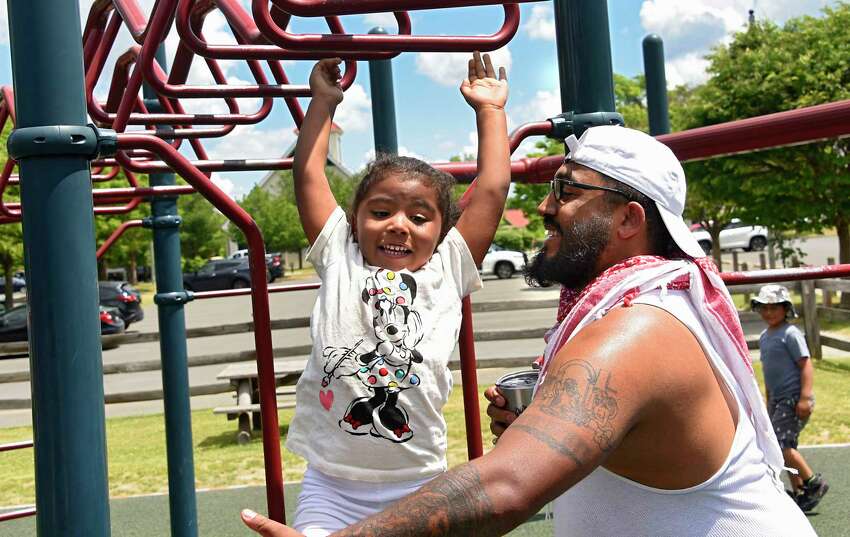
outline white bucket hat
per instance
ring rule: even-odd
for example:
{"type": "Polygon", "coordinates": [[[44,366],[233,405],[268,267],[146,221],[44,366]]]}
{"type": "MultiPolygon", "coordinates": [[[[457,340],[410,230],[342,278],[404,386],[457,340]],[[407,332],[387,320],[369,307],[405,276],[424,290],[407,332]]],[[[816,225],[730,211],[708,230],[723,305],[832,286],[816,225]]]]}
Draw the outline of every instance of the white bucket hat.
{"type": "Polygon", "coordinates": [[[760,304],[778,304],[787,303],[790,311],[793,317],[798,317],[792,302],[789,291],[786,287],[776,284],[769,284],[760,288],[758,295],[751,300],[751,306],[754,310],[760,304]]]}
{"type": "Polygon", "coordinates": [[[578,140],[573,134],[564,141],[568,147],[570,160],[634,188],[654,201],[664,223],[672,238],[683,252],[694,258],[706,256],[704,251],[693,236],[682,218],[686,196],[685,174],[677,158],[667,146],[641,131],[618,126],[600,126],[587,129],[578,140]]]}

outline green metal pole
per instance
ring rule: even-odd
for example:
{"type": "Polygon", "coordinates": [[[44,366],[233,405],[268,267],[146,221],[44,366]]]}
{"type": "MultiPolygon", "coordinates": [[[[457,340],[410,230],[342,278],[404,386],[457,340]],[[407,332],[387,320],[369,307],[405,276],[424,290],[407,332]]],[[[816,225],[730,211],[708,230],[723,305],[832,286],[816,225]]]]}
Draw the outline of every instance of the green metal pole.
{"type": "MultiPolygon", "coordinates": [[[[369,64],[370,84],[372,100],[373,129],[375,141],[374,142],[376,154],[384,153],[393,154],[398,154],[398,149],[392,68],[391,60],[370,60],[369,64]]],[[[381,27],[370,29],[369,34],[387,34],[386,30],[381,27]]]]}
{"type": "Polygon", "coordinates": [[[583,113],[600,112],[615,112],[615,106],[607,2],[599,0],[554,0],[554,5],[562,111],[567,112],[583,113]]]}
{"type": "Polygon", "coordinates": [[[656,33],[645,36],[642,43],[646,84],[648,117],[650,134],[654,136],[669,133],[670,129],[664,57],[663,40],[656,33]]]}
{"type": "MultiPolygon", "coordinates": [[[[151,217],[145,220],[146,226],[153,229],[155,279],[157,292],[154,299],[158,307],[164,412],[168,467],[170,521],[172,537],[197,537],[198,532],[188,366],[184,305],[189,297],[183,287],[179,227],[181,220],[177,213],[177,197],[155,197],[151,202],[151,217]]],[[[143,89],[146,107],[153,113],[164,112],[152,89],[145,85],[143,89]]],[[[167,186],[175,184],[175,175],[171,173],[150,174],[150,186],[167,186]]],[[[156,55],[157,60],[165,71],[166,65],[164,45],[160,45],[156,55]]]]}
{"type": "Polygon", "coordinates": [[[30,366],[34,436],[37,533],[39,537],[106,537],[110,535],[102,364],[93,211],[89,162],[95,132],[87,127],[79,8],[77,2],[46,0],[8,0],[10,42],[17,115],[17,136],[14,132],[9,143],[10,153],[19,159],[23,221],[25,266],[28,282],[30,366]]]}

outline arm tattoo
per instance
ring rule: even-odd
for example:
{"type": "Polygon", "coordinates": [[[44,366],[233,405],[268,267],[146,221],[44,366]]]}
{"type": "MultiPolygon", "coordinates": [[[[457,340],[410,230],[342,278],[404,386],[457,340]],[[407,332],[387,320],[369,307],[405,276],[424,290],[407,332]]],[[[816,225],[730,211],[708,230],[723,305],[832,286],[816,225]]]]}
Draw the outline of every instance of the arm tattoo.
{"type": "Polygon", "coordinates": [[[607,452],[613,449],[614,433],[613,421],[618,411],[617,392],[610,387],[611,373],[603,370],[598,370],[585,360],[575,359],[557,365],[556,369],[548,373],[536,396],[540,401],[539,409],[548,416],[579,426],[592,432],[595,443],[602,451],[607,452]]]}
{"type": "Polygon", "coordinates": [[[545,444],[554,451],[572,460],[576,465],[581,466],[583,463],[576,452],[564,443],[564,439],[558,439],[545,431],[533,426],[525,425],[521,423],[512,424],[513,429],[522,431],[532,436],[541,442],[545,444]]]}
{"type": "Polygon", "coordinates": [[[466,463],[432,480],[416,492],[394,504],[384,511],[333,535],[337,537],[372,537],[383,536],[402,537],[425,536],[480,536],[501,535],[506,523],[498,524],[495,520],[492,502],[484,490],[477,468],[466,463]]]}

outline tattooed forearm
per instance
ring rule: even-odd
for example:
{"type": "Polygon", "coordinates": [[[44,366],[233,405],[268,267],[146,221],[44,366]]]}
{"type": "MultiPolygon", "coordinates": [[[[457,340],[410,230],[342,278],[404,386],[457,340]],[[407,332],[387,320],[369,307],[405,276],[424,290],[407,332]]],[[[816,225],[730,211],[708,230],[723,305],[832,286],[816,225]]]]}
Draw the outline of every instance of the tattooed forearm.
{"type": "Polygon", "coordinates": [[[415,493],[389,507],[384,511],[342,531],[332,534],[337,537],[365,537],[390,536],[394,537],[433,536],[489,536],[502,534],[505,522],[498,523],[495,519],[493,504],[484,489],[477,469],[472,464],[465,464],[431,481],[415,493]]]}
{"type": "Polygon", "coordinates": [[[613,422],[618,410],[617,392],[610,387],[610,372],[595,369],[588,361],[576,359],[553,365],[553,369],[547,373],[536,397],[541,403],[536,407],[546,414],[559,420],[566,421],[591,431],[598,448],[605,451],[613,450],[614,432],[613,422]]]}
{"type": "Polygon", "coordinates": [[[577,465],[583,465],[582,461],[573,449],[563,443],[563,439],[558,439],[546,432],[535,427],[519,423],[512,424],[512,430],[518,430],[526,433],[545,444],[553,450],[571,459],[577,465]]]}

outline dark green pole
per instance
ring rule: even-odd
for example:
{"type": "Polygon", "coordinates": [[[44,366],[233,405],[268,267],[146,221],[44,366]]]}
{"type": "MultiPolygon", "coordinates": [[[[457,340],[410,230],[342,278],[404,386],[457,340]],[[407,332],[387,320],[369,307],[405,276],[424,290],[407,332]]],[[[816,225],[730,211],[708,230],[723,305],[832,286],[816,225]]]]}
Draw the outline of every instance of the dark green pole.
{"type": "Polygon", "coordinates": [[[18,127],[9,139],[9,153],[18,159],[21,181],[25,267],[28,283],[30,367],[34,437],[37,534],[41,537],[102,537],[110,535],[103,387],[94,228],[89,161],[98,144],[94,129],[87,127],[79,8],[77,2],[48,0],[8,0],[8,7],[13,75],[18,127]]]}
{"type": "Polygon", "coordinates": [[[648,117],[650,134],[654,136],[669,133],[670,129],[663,45],[661,37],[655,34],[650,34],[645,37],[642,42],[646,83],[648,117]]]}
{"type": "MultiPolygon", "coordinates": [[[[370,83],[372,103],[373,127],[376,154],[384,153],[397,154],[398,150],[392,68],[391,60],[370,60],[369,65],[370,83]]],[[[386,34],[387,32],[381,27],[370,29],[369,34],[386,34]]]]}
{"type": "Polygon", "coordinates": [[[567,112],[583,113],[600,112],[615,112],[615,106],[607,2],[599,0],[554,0],[554,5],[562,111],[567,112]]]}
{"type": "MultiPolygon", "coordinates": [[[[196,537],[198,533],[189,384],[184,305],[189,297],[183,287],[179,227],[181,220],[177,213],[177,197],[154,197],[151,203],[151,217],[145,220],[145,226],[153,228],[154,263],[157,294],[153,297],[158,307],[158,323],[159,327],[168,470],[170,520],[172,537],[196,537]]],[[[145,85],[143,90],[147,109],[153,113],[164,112],[152,89],[145,85]]],[[[175,184],[175,175],[171,173],[150,174],[150,186],[169,186],[175,184]]],[[[166,69],[164,45],[160,45],[156,57],[162,68],[166,69]]]]}

